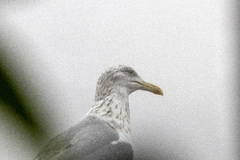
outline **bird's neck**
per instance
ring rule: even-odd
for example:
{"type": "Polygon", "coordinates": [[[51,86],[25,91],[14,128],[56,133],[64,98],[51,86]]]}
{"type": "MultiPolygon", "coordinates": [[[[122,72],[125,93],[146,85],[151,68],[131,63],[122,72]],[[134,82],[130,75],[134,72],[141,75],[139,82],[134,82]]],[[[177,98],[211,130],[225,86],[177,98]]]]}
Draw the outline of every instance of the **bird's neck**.
{"type": "Polygon", "coordinates": [[[104,98],[104,99],[97,101],[89,112],[88,115],[93,115],[98,117],[106,122],[111,126],[115,128],[119,131],[125,134],[131,134],[130,121],[130,116],[129,101],[128,94],[126,93],[120,92],[122,93],[116,92],[114,92],[112,93],[104,98]]]}

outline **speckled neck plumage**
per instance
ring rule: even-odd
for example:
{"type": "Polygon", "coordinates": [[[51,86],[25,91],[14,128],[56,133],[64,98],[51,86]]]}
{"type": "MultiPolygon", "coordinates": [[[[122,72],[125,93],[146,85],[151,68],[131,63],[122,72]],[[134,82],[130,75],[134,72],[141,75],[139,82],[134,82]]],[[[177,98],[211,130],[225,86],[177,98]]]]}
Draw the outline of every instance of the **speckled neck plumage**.
{"type": "Polygon", "coordinates": [[[130,122],[130,112],[129,107],[128,94],[126,94],[112,93],[104,98],[104,99],[97,101],[88,114],[96,116],[100,118],[109,124],[109,125],[126,134],[130,134],[131,133],[130,122]]]}
{"type": "Polygon", "coordinates": [[[91,110],[87,114],[87,116],[92,116],[96,117],[105,122],[115,130],[119,133],[119,141],[123,141],[132,144],[131,135],[130,119],[129,100],[129,95],[133,92],[140,89],[150,91],[154,93],[162,93],[158,87],[148,83],[144,82],[132,68],[126,66],[121,65],[109,68],[104,72],[102,73],[97,82],[95,98],[95,103],[91,110]]]}

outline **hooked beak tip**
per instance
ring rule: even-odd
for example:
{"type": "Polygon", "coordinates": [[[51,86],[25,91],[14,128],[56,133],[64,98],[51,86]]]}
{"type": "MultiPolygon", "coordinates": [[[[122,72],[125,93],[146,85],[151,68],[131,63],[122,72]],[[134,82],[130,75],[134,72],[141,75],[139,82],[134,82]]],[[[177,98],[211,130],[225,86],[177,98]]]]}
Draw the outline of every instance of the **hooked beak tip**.
{"type": "Polygon", "coordinates": [[[143,82],[140,84],[144,87],[142,89],[153,93],[159,95],[163,96],[163,92],[161,88],[157,86],[147,82],[143,82]]]}

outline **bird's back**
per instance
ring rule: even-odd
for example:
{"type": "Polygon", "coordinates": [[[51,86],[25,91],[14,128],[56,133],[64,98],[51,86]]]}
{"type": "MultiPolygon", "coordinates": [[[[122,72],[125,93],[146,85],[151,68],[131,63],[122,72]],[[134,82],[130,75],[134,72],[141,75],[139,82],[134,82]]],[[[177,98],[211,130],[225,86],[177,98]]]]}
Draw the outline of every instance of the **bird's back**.
{"type": "Polygon", "coordinates": [[[121,159],[128,160],[133,160],[133,152],[131,144],[124,142],[120,141],[116,143],[111,143],[114,141],[118,141],[119,135],[117,131],[99,119],[93,116],[89,116],[85,118],[78,124],[51,140],[49,144],[43,148],[41,152],[38,155],[35,160],[95,160],[123,160],[121,159]]]}

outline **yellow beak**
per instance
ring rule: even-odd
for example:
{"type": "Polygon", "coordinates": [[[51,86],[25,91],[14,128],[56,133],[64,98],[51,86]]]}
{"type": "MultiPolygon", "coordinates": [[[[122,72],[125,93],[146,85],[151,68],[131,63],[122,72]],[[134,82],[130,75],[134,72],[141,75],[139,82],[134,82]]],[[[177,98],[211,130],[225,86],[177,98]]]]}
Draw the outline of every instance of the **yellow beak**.
{"type": "Polygon", "coordinates": [[[144,87],[141,89],[148,91],[149,91],[155,94],[162,95],[163,97],[163,93],[162,89],[157,86],[147,82],[141,82],[140,84],[144,87]]]}

